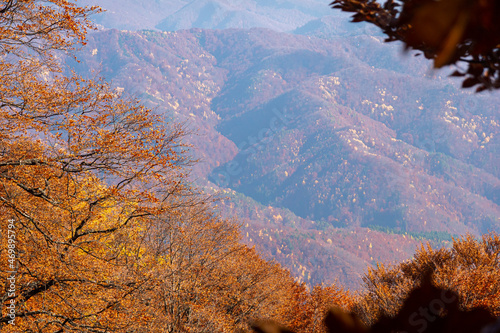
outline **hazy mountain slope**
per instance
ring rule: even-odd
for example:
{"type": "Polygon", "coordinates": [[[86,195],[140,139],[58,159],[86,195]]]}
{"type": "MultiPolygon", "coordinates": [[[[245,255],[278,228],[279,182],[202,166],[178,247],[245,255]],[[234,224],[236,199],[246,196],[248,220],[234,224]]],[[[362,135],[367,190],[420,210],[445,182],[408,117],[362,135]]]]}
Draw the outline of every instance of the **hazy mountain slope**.
{"type": "Polygon", "coordinates": [[[162,30],[171,31],[182,29],[196,28],[215,29],[240,28],[248,28],[259,27],[272,29],[278,31],[289,31],[303,25],[312,20],[325,15],[332,15],[333,13],[323,1],[240,1],[218,0],[196,0],[191,2],[176,12],[170,15],[160,22],[156,27],[162,30]]]}
{"type": "Polygon", "coordinates": [[[238,0],[141,0],[134,1],[126,0],[117,1],[108,0],[83,0],[82,5],[98,5],[107,10],[107,12],[96,16],[93,21],[107,28],[113,28],[129,30],[154,29],[173,31],[182,29],[199,28],[213,29],[261,27],[268,28],[278,31],[287,31],[295,29],[312,20],[331,15],[345,15],[332,11],[329,7],[327,2],[320,0],[250,0],[246,1],[238,0]]]}
{"type": "Polygon", "coordinates": [[[93,16],[92,20],[106,28],[114,28],[124,30],[131,30],[154,29],[157,24],[166,17],[180,9],[189,2],[186,0],[106,0],[79,0],[79,5],[97,5],[107,11],[101,14],[93,16]]]}
{"type": "Polygon", "coordinates": [[[195,145],[195,158],[202,160],[196,165],[195,176],[200,177],[208,174],[212,168],[228,161],[236,154],[236,148],[233,142],[224,137],[214,130],[219,118],[210,108],[211,100],[216,96],[224,83],[227,70],[217,67],[215,58],[201,47],[198,38],[190,32],[174,33],[124,33],[113,30],[90,34],[87,48],[79,57],[84,61],[73,65],[86,76],[95,68],[107,79],[113,82],[117,89],[135,97],[139,97],[146,105],[169,117],[186,123],[187,130],[193,133],[188,140],[195,145]]]}
{"type": "Polygon", "coordinates": [[[379,28],[373,25],[362,22],[358,22],[357,24],[353,24],[346,13],[340,13],[332,10],[332,15],[325,16],[309,21],[302,26],[296,28],[292,33],[302,35],[313,36],[321,38],[329,38],[341,36],[348,37],[363,35],[382,37],[382,35],[379,28]]]}
{"type": "MultiPolygon", "coordinates": [[[[463,160],[469,160],[467,142],[454,142],[457,152],[445,154],[441,150],[429,152],[422,149],[425,143],[419,142],[415,145],[404,142],[404,138],[411,140],[411,133],[397,132],[366,116],[322,98],[321,86],[324,82],[319,81],[316,95],[293,91],[252,112],[227,121],[219,126],[221,133],[237,142],[242,142],[241,135],[256,136],[262,126],[253,119],[263,120],[263,110],[276,108],[288,111],[289,122],[270,142],[243,148],[234,160],[241,169],[231,177],[230,182],[223,178],[223,184],[252,197],[265,204],[286,207],[301,217],[325,220],[339,226],[354,225],[377,225],[411,231],[424,231],[437,230],[455,233],[476,232],[486,232],[494,223],[498,229],[498,204],[490,200],[489,193],[499,185],[498,178],[458,158],[463,153],[463,160]],[[296,111],[306,109],[310,112],[306,117],[296,111]],[[248,130],[248,124],[255,125],[253,131],[248,130]]],[[[415,119],[413,133],[420,138],[429,130],[426,123],[419,123],[415,119]]],[[[450,128],[449,139],[458,141],[466,132],[458,130],[454,134],[450,128]]],[[[488,166],[495,161],[495,156],[487,153],[482,156],[488,166]]],[[[439,116],[427,115],[428,119],[439,125],[441,120],[439,116]]],[[[222,166],[214,172],[215,177],[225,172],[227,166],[222,166]]],[[[330,83],[329,92],[335,93],[335,83],[330,83]]],[[[389,106],[379,108],[381,113],[391,110],[389,106]]],[[[487,132],[496,134],[498,129],[491,127],[487,132]]],[[[447,109],[433,111],[446,114],[447,109]]],[[[341,76],[337,82],[342,82],[341,76]]]]}
{"type": "Polygon", "coordinates": [[[201,180],[210,174],[209,179],[223,187],[228,187],[249,197],[227,206],[249,224],[243,234],[300,276],[299,268],[304,266],[311,281],[332,281],[336,278],[350,284],[365,264],[394,255],[395,260],[409,257],[416,241],[402,246],[403,236],[369,232],[364,226],[416,236],[430,236],[432,231],[441,231],[437,239],[468,231],[477,233],[491,229],[498,230],[500,213],[499,148],[500,121],[497,107],[500,101],[496,95],[472,95],[452,86],[449,79],[429,78],[428,63],[417,58],[370,58],[368,54],[398,53],[397,48],[389,48],[377,38],[362,36],[350,38],[334,37],[330,40],[272,32],[266,29],[210,31],[196,29],[172,33],[104,31],[90,35],[88,46],[79,57],[83,62],[76,67],[81,73],[97,67],[116,86],[140,97],[160,112],[179,120],[187,120],[191,128],[199,128],[199,135],[189,138],[198,149],[194,153],[204,162],[195,168],[195,174],[201,180]],[[340,274],[340,268],[329,272],[327,267],[344,267],[340,274]],[[261,210],[260,217],[253,212],[261,210]]]}
{"type": "MultiPolygon", "coordinates": [[[[396,263],[411,257],[420,242],[411,235],[405,235],[389,234],[364,228],[343,229],[337,228],[325,228],[316,222],[300,218],[287,209],[265,206],[235,191],[222,191],[231,199],[222,203],[224,213],[229,216],[234,215],[243,221],[242,232],[246,243],[256,246],[267,259],[276,260],[288,268],[299,280],[313,285],[321,283],[332,283],[337,280],[341,282],[343,286],[353,289],[360,288],[362,275],[368,268],[377,262],[387,264],[396,263]]],[[[448,244],[439,241],[431,240],[432,245],[439,245],[448,244]]]]}
{"type": "MultiPolygon", "coordinates": [[[[498,127],[497,98],[477,98],[447,86],[448,80],[429,80],[414,75],[427,72],[419,69],[419,62],[409,62],[412,66],[401,67],[401,63],[379,59],[363,61],[367,53],[352,58],[351,50],[360,51],[360,40],[370,52],[377,54],[383,46],[379,40],[369,37],[335,40],[317,47],[318,40],[292,39],[285,50],[281,47],[288,39],[257,38],[263,32],[254,32],[256,61],[250,65],[241,63],[246,58],[239,48],[218,57],[224,66],[233,66],[229,72],[237,74],[213,101],[212,109],[223,118],[217,129],[240,147],[240,154],[227,166],[222,166],[213,173],[214,180],[248,195],[265,204],[287,207],[301,217],[334,221],[342,225],[380,225],[412,231],[438,230],[456,233],[483,232],[499,223],[498,199],[492,197],[499,185],[496,155],[498,127]],[[274,109],[290,117],[273,138],[258,137],[260,132],[270,127],[274,109]],[[463,107],[473,100],[475,106],[463,107]],[[414,88],[407,92],[408,84],[414,88]]],[[[240,33],[234,33],[216,45],[233,45],[233,37],[245,44],[246,38],[240,33]]],[[[220,54],[215,48],[211,53],[220,54]]]]}

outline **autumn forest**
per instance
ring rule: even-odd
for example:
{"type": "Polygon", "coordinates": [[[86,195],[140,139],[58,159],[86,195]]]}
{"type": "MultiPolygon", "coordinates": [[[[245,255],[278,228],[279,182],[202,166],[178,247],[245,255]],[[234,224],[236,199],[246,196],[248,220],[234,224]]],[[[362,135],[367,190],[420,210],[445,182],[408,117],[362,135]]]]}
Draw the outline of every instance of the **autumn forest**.
{"type": "MultiPolygon", "coordinates": [[[[90,18],[103,12],[100,7],[83,6],[72,0],[0,0],[0,248],[1,332],[300,332],[480,332],[486,325],[490,332],[500,332],[496,319],[500,314],[500,236],[493,232],[498,199],[487,162],[474,169],[474,176],[482,181],[479,189],[457,178],[461,203],[479,196],[477,208],[453,213],[446,209],[439,210],[440,226],[432,233],[415,218],[402,222],[409,209],[404,198],[376,186],[377,176],[366,167],[348,165],[347,160],[332,161],[322,155],[323,166],[301,175],[306,193],[331,193],[312,210],[286,178],[301,167],[298,161],[279,169],[291,152],[256,151],[282,160],[260,164],[258,157],[246,159],[218,133],[207,140],[192,133],[216,133],[211,128],[163,113],[151,95],[125,93],[101,75],[121,74],[114,68],[101,67],[101,73],[86,67],[96,55],[100,37],[110,45],[143,43],[152,49],[150,57],[153,62],[163,44],[146,44],[160,38],[160,33],[94,32],[97,28],[90,18]],[[352,181],[359,190],[346,193],[349,206],[335,196],[335,188],[307,178],[314,173],[325,174],[328,163],[342,165],[344,172],[336,184],[348,188],[352,181]],[[462,235],[451,235],[448,227],[456,216],[481,219],[482,238],[470,233],[477,227],[461,223],[462,235]],[[198,146],[213,145],[211,152],[223,162],[207,159],[202,163],[194,152],[198,146]],[[357,289],[333,278],[341,275],[346,281],[356,274],[355,264],[364,271],[357,289]],[[251,173],[256,168],[279,170],[262,181],[251,173]],[[231,182],[222,186],[220,174],[240,167],[244,171],[231,173],[231,182]],[[357,182],[371,188],[384,199],[376,203],[357,182]],[[295,258],[303,259],[320,274],[313,278],[295,258]],[[320,250],[335,243],[335,257],[346,256],[345,263],[320,250]],[[210,187],[194,180],[193,176],[211,179],[210,187]],[[400,262],[381,263],[389,255],[400,262]],[[380,242],[365,241],[370,233],[380,242]],[[284,189],[281,196],[273,195],[275,188],[284,189]],[[253,229],[247,223],[260,220],[253,229]],[[215,184],[227,190],[214,191],[215,184]],[[367,211],[355,207],[362,202],[367,211]],[[392,253],[396,246],[406,249],[392,253]],[[233,158],[238,164],[226,165],[233,158]],[[420,311],[427,305],[430,312],[420,311]]],[[[212,103],[221,115],[230,113],[228,105],[259,108],[257,100],[267,98],[238,92],[240,100],[224,100],[227,96],[195,95],[208,87],[188,87],[180,92],[175,84],[158,89],[165,100],[169,88],[172,94],[187,95],[204,110],[204,103],[212,103]]],[[[294,119],[275,116],[282,123],[274,135],[293,148],[315,125],[317,145],[308,140],[307,157],[312,159],[316,148],[331,145],[339,157],[348,151],[328,138],[330,128],[322,128],[316,120],[290,135],[281,129],[294,119]]],[[[300,69],[291,76],[280,78],[263,70],[258,74],[280,83],[260,86],[254,77],[247,79],[261,95],[285,92],[285,81],[306,80],[300,69]]],[[[238,40],[231,33],[193,31],[180,36],[178,45],[238,40]]],[[[229,119],[218,131],[236,142],[246,135],[243,124],[255,121],[242,113],[229,119]]],[[[434,173],[422,174],[422,185],[430,178],[437,189],[445,188],[440,178],[445,158],[436,154],[421,163],[433,166],[434,173]]],[[[248,58],[240,54],[238,67],[228,60],[227,70],[210,73],[213,86],[236,75],[248,58]]],[[[157,66],[180,81],[197,75],[162,63],[157,66]]],[[[213,59],[196,54],[197,66],[208,70],[213,59]]],[[[486,116],[480,131],[497,131],[492,117],[486,116]]],[[[459,164],[449,166],[451,179],[469,167],[459,164]]],[[[496,161],[484,137],[486,146],[482,161],[496,161]]],[[[321,81],[321,95],[340,83],[321,81]]],[[[456,199],[443,195],[438,204],[445,206],[456,199]]],[[[324,42],[312,41],[310,48],[322,49],[324,42]]],[[[251,32],[274,38],[282,38],[265,31],[251,32]]],[[[417,182],[414,193],[428,193],[417,182]]],[[[367,140],[359,130],[359,142],[367,140]]],[[[257,49],[266,54],[267,49],[261,45],[257,49]]],[[[299,45],[305,40],[289,40],[299,45]]],[[[389,134],[388,126],[379,130],[389,134]]],[[[180,103],[171,109],[182,110],[180,103]]],[[[359,109],[367,104],[359,100],[359,109]]]]}

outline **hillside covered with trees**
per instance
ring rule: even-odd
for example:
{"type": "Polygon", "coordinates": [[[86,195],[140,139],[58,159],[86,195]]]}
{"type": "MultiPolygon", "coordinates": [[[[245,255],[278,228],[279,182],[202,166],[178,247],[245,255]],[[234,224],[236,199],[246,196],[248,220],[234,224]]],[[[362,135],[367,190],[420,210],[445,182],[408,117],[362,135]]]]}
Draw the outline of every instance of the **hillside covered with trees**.
{"type": "Polygon", "coordinates": [[[120,91],[133,92],[158,113],[187,123],[193,133],[187,140],[194,145],[193,158],[201,160],[193,169],[193,178],[209,192],[219,192],[232,199],[223,204],[226,213],[237,216],[246,227],[243,233],[247,243],[259,246],[262,254],[275,258],[311,283],[333,282],[337,279],[355,288],[366,266],[379,261],[396,261],[410,258],[421,238],[438,243],[451,241],[451,236],[469,233],[477,235],[499,228],[498,136],[500,129],[497,108],[499,97],[495,95],[474,96],[453,86],[449,78],[429,78],[427,64],[418,58],[397,60],[398,47],[387,48],[382,39],[360,34],[351,37],[347,31],[325,38],[279,33],[263,29],[239,30],[193,30],[175,32],[123,32],[108,30],[91,34],[86,49],[77,56],[83,61],[74,67],[82,75],[96,69],[120,91]],[[327,271],[320,267],[336,267],[327,271]]]}
{"type": "Polygon", "coordinates": [[[292,303],[315,298],[318,302],[343,301],[349,294],[333,286],[309,291],[276,263],[264,261],[250,248],[240,243],[239,229],[234,222],[222,218],[214,212],[211,198],[185,180],[190,160],[183,142],[184,131],[181,125],[165,121],[135,100],[122,98],[101,79],[87,80],[72,73],[66,76],[57,59],[58,51],[71,52],[85,40],[85,31],[91,27],[86,16],[99,9],[76,7],[73,3],[62,0],[52,2],[47,6],[37,1],[10,1],[2,7],[0,44],[3,55],[0,66],[1,92],[1,212],[2,247],[0,253],[2,301],[0,328],[11,332],[129,332],[234,331],[248,328],[250,318],[269,317],[286,321],[296,320],[288,315],[292,303]]]}
{"type": "Polygon", "coordinates": [[[499,228],[498,173],[496,169],[499,121],[494,98],[474,99],[439,80],[432,84],[415,74],[425,72],[424,67],[405,68],[393,62],[372,63],[370,59],[348,55],[361,44],[375,47],[380,42],[369,37],[353,38],[354,43],[274,32],[266,29],[238,30],[193,30],[177,32],[122,32],[115,30],[94,31],[88,16],[101,12],[98,7],[80,7],[71,0],[8,0],[0,3],[0,284],[2,305],[0,330],[8,332],[229,332],[385,332],[391,329],[411,331],[477,331],[495,322],[500,313],[500,241],[497,233],[489,232],[480,240],[475,235],[499,228]],[[431,240],[435,246],[421,247],[410,260],[388,265],[376,262],[407,259],[422,240],[431,240]],[[442,104],[420,98],[418,92],[446,94],[442,104]],[[433,319],[414,317],[415,307],[430,305],[433,319]],[[409,80],[416,90],[408,92],[401,86],[409,80]],[[374,83],[363,86],[363,97],[355,87],[363,82],[374,83]],[[471,234],[452,239],[452,232],[471,234]],[[435,297],[447,295],[435,308],[435,297]],[[370,264],[376,265],[358,280],[370,264]]]}

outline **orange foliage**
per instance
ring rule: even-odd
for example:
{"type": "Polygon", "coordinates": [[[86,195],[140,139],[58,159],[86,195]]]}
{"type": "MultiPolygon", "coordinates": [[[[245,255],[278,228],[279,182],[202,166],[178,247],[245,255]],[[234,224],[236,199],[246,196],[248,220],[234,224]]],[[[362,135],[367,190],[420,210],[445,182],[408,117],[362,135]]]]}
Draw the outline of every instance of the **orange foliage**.
{"type": "Polygon", "coordinates": [[[387,268],[381,265],[376,269],[370,270],[364,279],[366,292],[359,308],[360,312],[367,322],[371,322],[376,318],[382,315],[391,316],[397,312],[411,289],[421,281],[424,272],[433,271],[436,285],[443,288],[449,288],[458,294],[460,298],[460,309],[468,310],[483,306],[487,308],[494,316],[500,316],[500,284],[497,278],[500,273],[498,258],[500,254],[500,237],[496,234],[492,233],[486,235],[479,241],[469,235],[461,239],[455,239],[450,249],[433,249],[429,247],[423,247],[417,252],[412,260],[387,268]]]}
{"type": "Polygon", "coordinates": [[[15,266],[15,293],[3,295],[0,327],[12,331],[63,332],[67,331],[90,332],[201,332],[212,331],[231,332],[248,329],[249,319],[261,317],[281,319],[280,309],[286,307],[294,281],[279,265],[263,261],[254,250],[241,245],[238,226],[213,214],[209,199],[186,182],[187,167],[191,162],[185,155],[187,147],[181,140],[184,134],[182,126],[169,124],[136,101],[123,99],[102,80],[85,80],[72,73],[66,76],[58,63],[57,52],[70,50],[83,42],[89,25],[87,15],[99,9],[79,8],[69,1],[12,0],[3,3],[0,13],[0,149],[0,227],[2,231],[15,228],[15,258],[9,258],[9,247],[0,247],[0,288],[7,291],[10,286],[11,264],[15,266]],[[6,306],[15,302],[15,321],[6,306]]]}
{"type": "MultiPolygon", "coordinates": [[[[454,240],[452,248],[435,250],[429,247],[420,249],[412,260],[387,268],[381,265],[369,271],[365,278],[365,290],[362,296],[354,305],[351,312],[336,308],[327,312],[323,322],[325,332],[347,333],[420,332],[438,333],[445,332],[500,332],[500,320],[495,318],[500,315],[500,284],[497,277],[499,276],[500,237],[495,234],[488,234],[480,241],[470,236],[454,240]]],[[[273,323],[256,324],[254,330],[259,333],[287,333],[304,331],[302,327],[294,327],[290,330],[273,323]]],[[[306,315],[301,317],[294,313],[295,318],[307,318],[312,315],[311,311],[306,315]]]]}
{"type": "Polygon", "coordinates": [[[328,286],[318,285],[309,291],[306,285],[295,282],[291,287],[291,295],[286,303],[282,304],[280,309],[279,322],[289,329],[295,332],[300,333],[327,332],[323,322],[325,316],[330,308],[334,307],[348,311],[352,309],[355,303],[355,299],[350,293],[334,285],[328,286]]]}

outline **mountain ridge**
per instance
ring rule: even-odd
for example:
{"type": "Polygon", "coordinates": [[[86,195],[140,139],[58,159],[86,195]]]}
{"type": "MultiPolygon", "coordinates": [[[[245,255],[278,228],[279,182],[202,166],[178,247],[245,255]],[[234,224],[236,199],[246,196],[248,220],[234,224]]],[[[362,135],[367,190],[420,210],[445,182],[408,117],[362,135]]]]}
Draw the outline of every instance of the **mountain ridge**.
{"type": "Polygon", "coordinates": [[[388,58],[372,59],[360,51],[399,53],[398,47],[385,45],[379,38],[363,35],[347,38],[340,36],[328,39],[279,33],[268,29],[207,30],[196,29],[173,32],[122,32],[110,29],[89,35],[88,47],[78,56],[83,62],[74,65],[81,74],[96,68],[119,89],[139,95],[146,105],[177,121],[186,121],[200,132],[188,140],[198,149],[192,153],[204,162],[194,167],[193,174],[209,192],[221,190],[238,202],[224,201],[220,208],[228,214],[235,214],[248,226],[242,229],[245,242],[256,245],[267,258],[274,257],[305,281],[312,283],[340,281],[353,288],[359,283],[362,267],[380,261],[408,259],[419,244],[419,236],[440,232],[443,237],[435,240],[435,244],[445,244],[451,236],[468,232],[477,235],[489,229],[498,230],[499,203],[498,140],[500,122],[495,108],[499,97],[473,96],[453,86],[448,78],[429,78],[426,61],[410,58],[388,62],[388,58]],[[408,93],[405,86],[409,84],[414,88],[408,93]]]}
{"type": "Polygon", "coordinates": [[[313,20],[326,16],[346,16],[343,14],[334,12],[329,9],[328,4],[318,0],[283,0],[265,1],[257,0],[239,1],[217,0],[173,0],[139,1],[123,0],[118,3],[112,0],[83,0],[81,5],[100,5],[106,12],[95,16],[94,21],[106,28],[114,28],[122,30],[140,30],[147,29],[169,31],[197,28],[212,29],[245,28],[259,27],[268,28],[278,31],[291,31],[313,20]]]}

